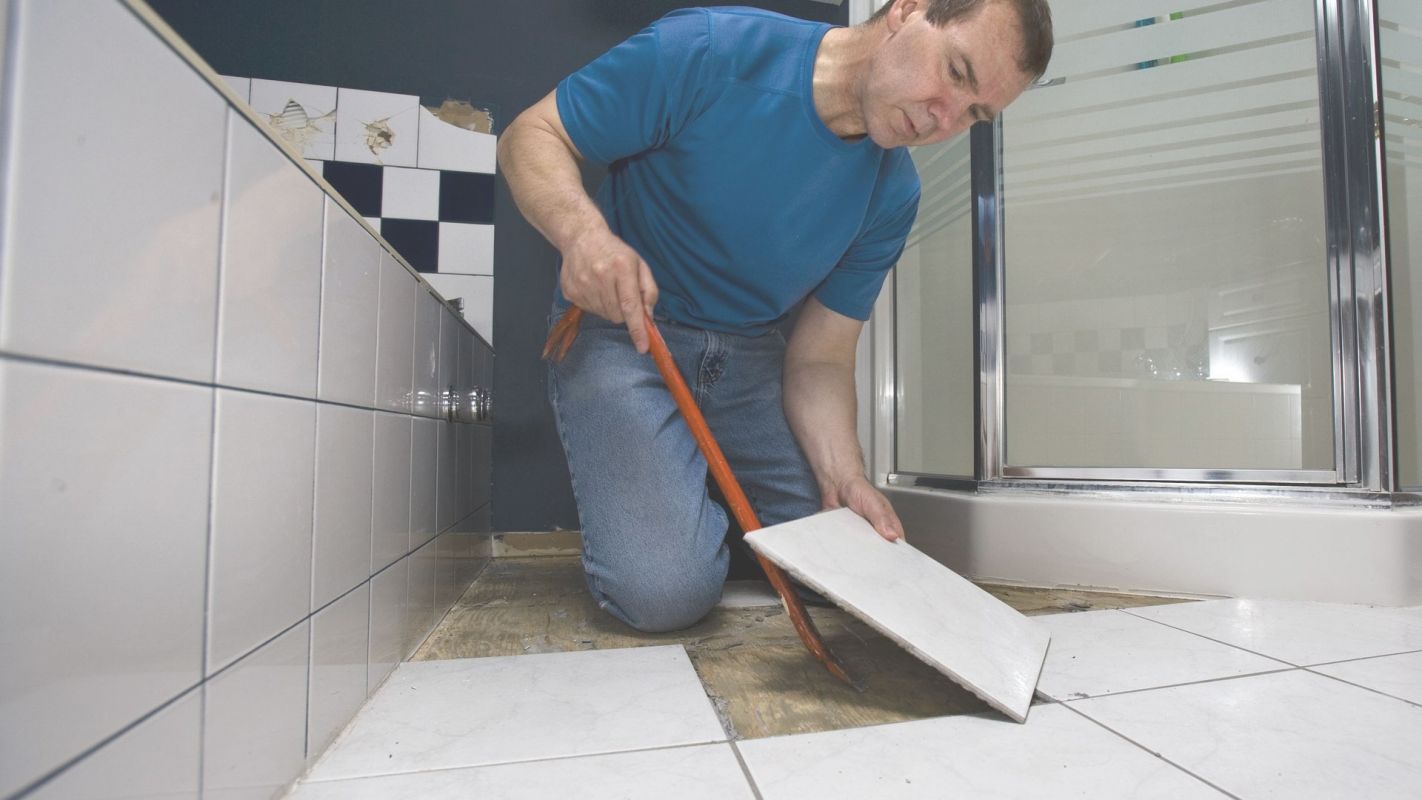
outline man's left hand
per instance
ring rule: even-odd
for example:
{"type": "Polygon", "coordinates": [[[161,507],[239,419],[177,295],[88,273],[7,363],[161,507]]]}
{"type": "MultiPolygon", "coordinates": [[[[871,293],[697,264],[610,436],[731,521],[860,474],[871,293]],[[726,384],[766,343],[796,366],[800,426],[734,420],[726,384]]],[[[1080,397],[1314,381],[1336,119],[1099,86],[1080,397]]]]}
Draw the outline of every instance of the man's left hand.
{"type": "Polygon", "coordinates": [[[884,539],[891,541],[906,540],[902,524],[888,499],[863,476],[856,476],[827,491],[823,491],[823,503],[826,510],[847,507],[866,519],[884,539]]]}

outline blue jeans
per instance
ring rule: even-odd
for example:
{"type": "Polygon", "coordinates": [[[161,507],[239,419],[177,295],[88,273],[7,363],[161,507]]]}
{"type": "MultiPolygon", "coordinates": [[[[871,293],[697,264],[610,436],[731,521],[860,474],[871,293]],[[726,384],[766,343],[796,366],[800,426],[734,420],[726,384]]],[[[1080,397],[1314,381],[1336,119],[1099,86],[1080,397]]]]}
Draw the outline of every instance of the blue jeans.
{"type": "MultiPolygon", "coordinates": [[[[636,629],[651,632],[678,630],[698,622],[719,600],[728,569],[727,512],[707,494],[708,467],[650,355],[637,354],[625,327],[585,313],[579,335],[563,362],[549,365],[549,393],[568,464],[582,527],[584,569],[589,590],[601,607],[636,629]]],[[[782,405],[782,381],[785,341],[778,332],[749,337],[706,331],[658,319],[658,326],[676,363],[762,524],[767,526],[817,513],[822,506],[818,485],[788,425],[782,405]]]]}

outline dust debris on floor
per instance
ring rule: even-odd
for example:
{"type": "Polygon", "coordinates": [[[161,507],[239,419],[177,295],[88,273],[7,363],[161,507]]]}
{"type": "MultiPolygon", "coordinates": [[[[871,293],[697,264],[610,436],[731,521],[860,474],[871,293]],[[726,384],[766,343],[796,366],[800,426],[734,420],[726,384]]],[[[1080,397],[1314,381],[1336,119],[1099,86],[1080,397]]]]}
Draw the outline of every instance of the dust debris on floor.
{"type": "MultiPolygon", "coordinates": [[[[859,620],[839,608],[810,608],[811,616],[827,644],[865,684],[864,692],[855,692],[836,680],[805,650],[782,607],[773,598],[765,605],[723,604],[689,630],[650,635],[633,630],[596,607],[585,586],[580,559],[574,555],[493,558],[412,659],[416,661],[679,644],[684,646],[728,734],[738,740],[833,730],[942,716],[991,712],[990,707],[859,620]]],[[[1065,589],[1038,589],[982,584],[983,588],[1026,615],[1148,606],[1182,601],[1164,598],[1065,589]]],[[[747,595],[747,586],[739,586],[737,598],[747,595]]]]}

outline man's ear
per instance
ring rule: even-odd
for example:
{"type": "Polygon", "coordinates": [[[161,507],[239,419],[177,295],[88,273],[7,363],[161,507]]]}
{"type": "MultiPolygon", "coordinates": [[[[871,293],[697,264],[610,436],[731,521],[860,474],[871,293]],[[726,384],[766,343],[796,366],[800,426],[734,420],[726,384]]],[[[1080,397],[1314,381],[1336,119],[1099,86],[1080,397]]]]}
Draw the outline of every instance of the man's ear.
{"type": "Polygon", "coordinates": [[[894,32],[901,28],[915,11],[921,11],[921,3],[917,0],[893,0],[894,4],[886,16],[890,31],[894,32]]]}

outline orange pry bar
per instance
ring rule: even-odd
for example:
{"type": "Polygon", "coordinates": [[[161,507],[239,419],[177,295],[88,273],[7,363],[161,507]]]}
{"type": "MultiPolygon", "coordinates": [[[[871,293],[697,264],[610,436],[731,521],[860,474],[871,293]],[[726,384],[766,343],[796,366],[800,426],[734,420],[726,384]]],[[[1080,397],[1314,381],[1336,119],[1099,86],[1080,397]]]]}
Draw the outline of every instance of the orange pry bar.
{"type": "MultiPolygon", "coordinates": [[[[740,485],[736,479],[675,364],[655,323],[644,311],[644,323],[650,338],[650,352],[665,382],[670,390],[735,518],[745,534],[762,527],[740,485]]],[[[756,557],[781,599],[802,642],[832,675],[857,689],[862,688],[848,673],[842,663],[826,646],[784,570],[757,552],[756,557]]],[[[576,305],[566,310],[551,331],[542,353],[543,358],[561,361],[576,339],[583,311],[576,305]]]]}

